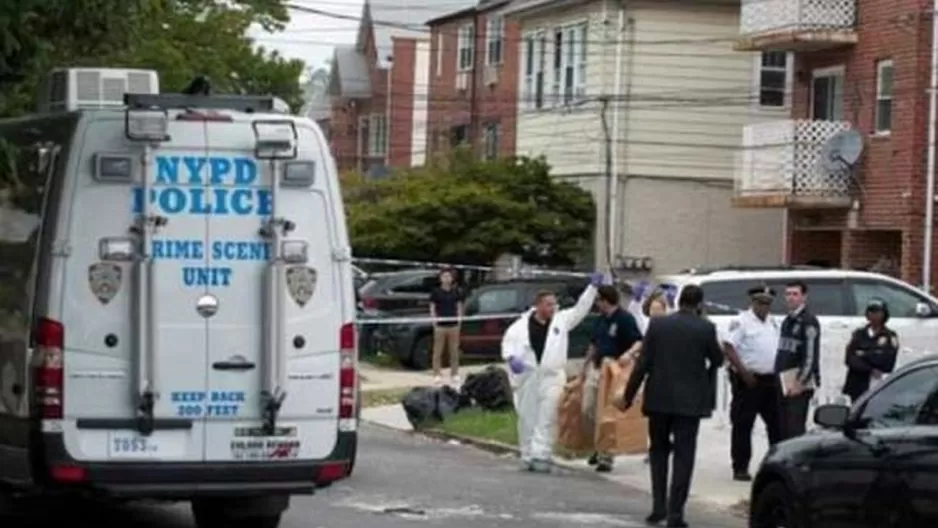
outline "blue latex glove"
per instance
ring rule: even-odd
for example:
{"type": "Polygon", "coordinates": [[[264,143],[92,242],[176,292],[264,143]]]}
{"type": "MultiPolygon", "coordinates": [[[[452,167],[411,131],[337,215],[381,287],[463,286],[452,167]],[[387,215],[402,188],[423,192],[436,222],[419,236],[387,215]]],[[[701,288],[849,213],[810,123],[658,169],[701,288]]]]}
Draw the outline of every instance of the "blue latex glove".
{"type": "Polygon", "coordinates": [[[597,287],[603,284],[605,277],[603,273],[599,272],[594,272],[590,277],[590,284],[597,287]]]}
{"type": "Polygon", "coordinates": [[[508,361],[510,369],[512,373],[517,375],[523,373],[526,368],[524,361],[520,358],[515,356],[511,356],[508,361]]]}

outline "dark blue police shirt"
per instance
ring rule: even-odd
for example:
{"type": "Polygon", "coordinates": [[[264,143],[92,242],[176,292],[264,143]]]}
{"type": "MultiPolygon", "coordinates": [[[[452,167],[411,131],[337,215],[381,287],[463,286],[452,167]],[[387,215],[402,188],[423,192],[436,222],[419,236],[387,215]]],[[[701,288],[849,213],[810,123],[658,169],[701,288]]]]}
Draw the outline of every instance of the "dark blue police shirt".
{"type": "Polygon", "coordinates": [[[596,350],[595,361],[596,366],[601,365],[603,358],[617,359],[637,342],[642,340],[642,334],[633,315],[619,307],[615,312],[607,316],[602,314],[594,324],[591,341],[596,350]]]}

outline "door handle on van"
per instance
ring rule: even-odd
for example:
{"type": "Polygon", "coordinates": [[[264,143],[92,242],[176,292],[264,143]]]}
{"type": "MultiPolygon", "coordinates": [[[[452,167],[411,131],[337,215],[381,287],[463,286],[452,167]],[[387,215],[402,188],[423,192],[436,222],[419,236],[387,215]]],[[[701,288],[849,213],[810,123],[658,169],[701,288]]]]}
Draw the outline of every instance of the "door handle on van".
{"type": "Polygon", "coordinates": [[[212,363],[212,368],[216,370],[223,370],[244,371],[256,369],[256,364],[252,362],[238,361],[221,361],[212,363]]]}

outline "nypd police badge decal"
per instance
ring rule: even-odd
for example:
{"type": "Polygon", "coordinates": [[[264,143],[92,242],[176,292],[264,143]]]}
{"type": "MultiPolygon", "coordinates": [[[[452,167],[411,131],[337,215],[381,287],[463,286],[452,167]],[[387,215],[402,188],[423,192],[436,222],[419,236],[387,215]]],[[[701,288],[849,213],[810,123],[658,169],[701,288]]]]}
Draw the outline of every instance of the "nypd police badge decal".
{"type": "Polygon", "coordinates": [[[115,297],[121,286],[122,280],[122,270],[117,264],[100,262],[90,266],[88,272],[88,279],[90,288],[92,292],[101,303],[106,305],[115,297]]]}
{"type": "Polygon", "coordinates": [[[312,297],[315,290],[317,279],[317,272],[311,267],[296,266],[286,269],[286,280],[289,293],[295,302],[301,307],[305,306],[312,297]]]}

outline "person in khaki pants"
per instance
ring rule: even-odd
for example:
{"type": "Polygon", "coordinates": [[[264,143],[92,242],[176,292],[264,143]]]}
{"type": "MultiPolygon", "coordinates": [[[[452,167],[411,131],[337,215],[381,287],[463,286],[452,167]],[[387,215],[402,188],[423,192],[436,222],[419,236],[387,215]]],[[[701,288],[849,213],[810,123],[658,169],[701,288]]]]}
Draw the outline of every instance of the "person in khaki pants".
{"type": "Polygon", "coordinates": [[[439,273],[440,286],[431,293],[430,302],[430,314],[434,322],[432,365],[435,383],[442,383],[442,356],[444,348],[448,348],[452,382],[459,383],[459,367],[460,321],[463,315],[464,301],[463,293],[454,282],[454,275],[451,270],[445,269],[439,273]]]}

